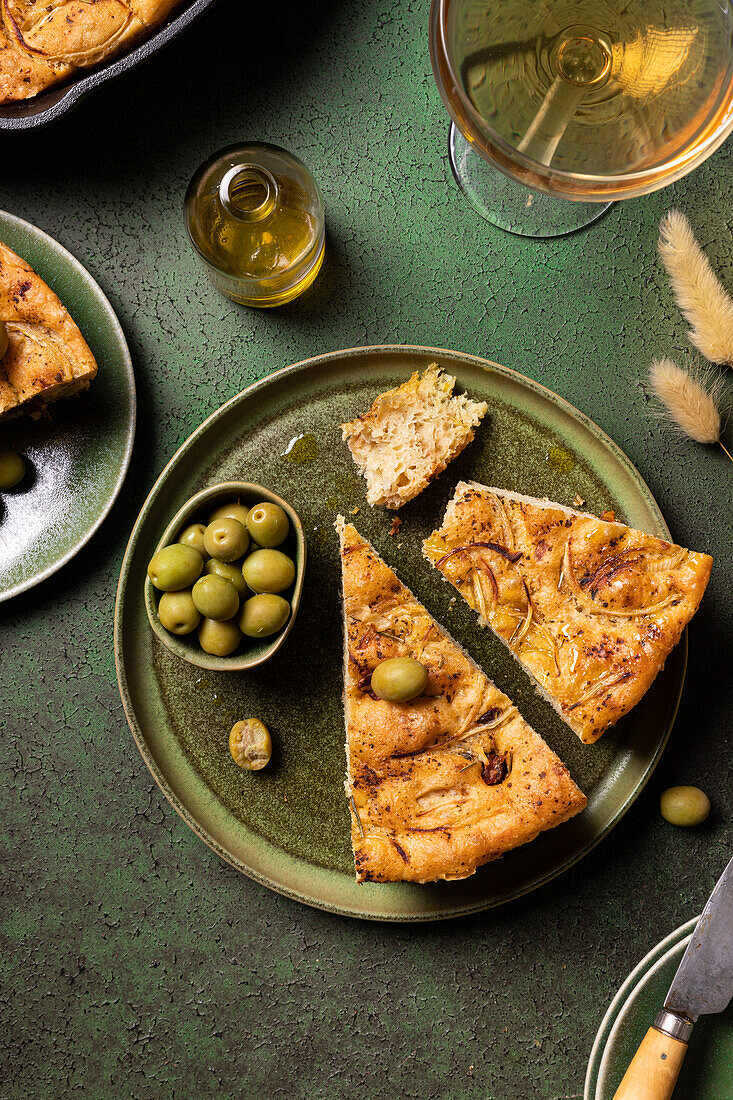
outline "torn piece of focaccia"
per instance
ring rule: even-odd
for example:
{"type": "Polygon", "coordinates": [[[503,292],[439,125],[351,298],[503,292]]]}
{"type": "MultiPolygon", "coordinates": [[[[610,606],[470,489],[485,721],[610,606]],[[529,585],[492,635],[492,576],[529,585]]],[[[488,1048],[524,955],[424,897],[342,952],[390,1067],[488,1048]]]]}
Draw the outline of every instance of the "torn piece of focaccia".
{"type": "Polygon", "coordinates": [[[585,743],[593,742],[643,697],[698,607],[710,575],[712,559],[620,524],[555,503],[463,481],[447,507],[442,526],[424,541],[424,553],[478,613],[482,624],[490,626],[532,677],[539,691],[585,743]]]}
{"type": "Polygon", "coordinates": [[[509,700],[429,614],[355,528],[339,517],[337,524],[341,546],[345,632],[345,707],[348,769],[346,789],[350,804],[357,881],[394,882],[466,878],[481,866],[581,812],[587,801],[560,760],[527,724],[509,700]],[[416,658],[429,670],[425,693],[407,703],[391,703],[377,697],[371,688],[371,674],[380,661],[396,656],[416,658]]]}
{"type": "Polygon", "coordinates": [[[420,493],[474,438],[476,428],[487,411],[486,402],[477,402],[464,395],[453,395],[456,378],[442,372],[437,364],[430,364],[421,377],[417,371],[403,384],[378,396],[367,413],[341,426],[343,438],[347,443],[359,471],[367,479],[367,503],[397,509],[420,493]]]}
{"type": "Polygon", "coordinates": [[[56,400],[87,389],[97,372],[97,364],[79,329],[58,297],[35,272],[28,263],[0,242],[0,318],[8,333],[8,347],[0,362],[0,418],[18,413],[35,411],[56,400]]]}

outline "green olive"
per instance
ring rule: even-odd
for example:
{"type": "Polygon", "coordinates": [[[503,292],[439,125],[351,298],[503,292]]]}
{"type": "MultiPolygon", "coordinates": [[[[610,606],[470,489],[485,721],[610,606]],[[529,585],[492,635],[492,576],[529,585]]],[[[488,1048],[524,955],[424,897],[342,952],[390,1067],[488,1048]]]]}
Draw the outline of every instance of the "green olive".
{"type": "Polygon", "coordinates": [[[239,596],[235,587],[229,580],[214,574],[206,574],[198,579],[192,589],[192,599],[198,611],[207,618],[219,621],[231,619],[235,616],[239,608],[239,596]]]}
{"type": "Polygon", "coordinates": [[[259,719],[246,719],[236,723],[230,732],[229,743],[230,752],[236,764],[243,769],[250,771],[257,771],[262,769],[269,763],[272,751],[271,738],[267,728],[259,719]]]}
{"type": "Polygon", "coordinates": [[[273,549],[260,549],[246,558],[242,567],[244,579],[249,587],[254,593],[278,593],[286,589],[292,584],[295,577],[295,566],[291,559],[281,552],[273,549]]]}
{"type": "Polygon", "coordinates": [[[185,635],[191,633],[199,624],[201,616],[194,603],[191,592],[187,590],[179,591],[163,592],[158,605],[158,617],[161,624],[165,629],[177,635],[185,635]]]}
{"type": "Polygon", "coordinates": [[[255,595],[243,604],[239,621],[240,627],[244,635],[255,638],[269,636],[281,630],[290,616],[290,604],[283,597],[273,594],[266,593],[255,595]]]}
{"type": "Polygon", "coordinates": [[[204,572],[222,577],[234,585],[240,597],[245,597],[249,591],[242,574],[241,567],[235,564],[218,561],[217,559],[212,558],[205,563],[204,572]]]}
{"type": "Polygon", "coordinates": [[[281,507],[273,503],[263,502],[250,510],[247,519],[247,526],[250,536],[263,548],[274,548],[283,543],[289,532],[289,521],[286,513],[281,507]]]}
{"type": "Polygon", "coordinates": [[[7,328],[4,322],[0,320],[0,360],[4,357],[9,345],[9,336],[7,328]]]}
{"type": "Polygon", "coordinates": [[[660,808],[662,816],[673,825],[688,827],[699,825],[706,820],[710,812],[711,806],[708,796],[699,788],[692,786],[675,786],[664,791],[660,800],[660,808]]]}
{"type": "Polygon", "coordinates": [[[155,554],[148,566],[148,576],[155,587],[163,591],[177,591],[190,587],[199,576],[203,568],[203,557],[194,547],[178,544],[165,546],[155,554]]]}
{"type": "Polygon", "coordinates": [[[209,517],[209,524],[216,522],[223,518],[234,518],[244,525],[246,525],[249,509],[238,501],[219,506],[209,517]]]}
{"type": "Polygon", "coordinates": [[[233,653],[241,641],[242,635],[234,619],[219,621],[208,618],[203,618],[198,629],[198,638],[201,648],[208,654],[224,657],[233,653]]]}
{"type": "Polygon", "coordinates": [[[211,557],[221,561],[231,562],[242,556],[247,550],[249,543],[249,537],[246,527],[237,520],[231,517],[225,517],[207,525],[204,536],[204,543],[207,554],[211,557]]]}
{"type": "Polygon", "coordinates": [[[371,677],[371,688],[379,698],[392,703],[406,702],[423,693],[428,681],[428,671],[421,663],[411,657],[398,657],[385,660],[379,663],[374,670],[371,677]]]}
{"type": "Polygon", "coordinates": [[[206,553],[204,543],[204,533],[206,529],[204,525],[200,523],[196,523],[187,527],[178,538],[177,542],[183,545],[191,546],[197,550],[203,557],[206,553]]]}
{"type": "Polygon", "coordinates": [[[11,450],[0,450],[0,489],[7,490],[14,488],[21,482],[25,474],[26,467],[25,462],[22,456],[16,452],[11,450]]]}

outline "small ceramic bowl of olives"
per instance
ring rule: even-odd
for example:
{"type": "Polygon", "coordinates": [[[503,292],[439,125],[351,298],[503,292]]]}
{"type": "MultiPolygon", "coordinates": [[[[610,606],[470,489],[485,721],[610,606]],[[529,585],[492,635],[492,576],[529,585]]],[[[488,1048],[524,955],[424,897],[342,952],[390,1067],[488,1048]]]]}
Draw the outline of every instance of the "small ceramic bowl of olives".
{"type": "Polygon", "coordinates": [[[173,653],[197,667],[220,671],[240,671],[260,665],[275,653],[285,641],[297,614],[304,580],[306,549],[304,532],[298,515],[284,499],[255,483],[233,481],[215,485],[196,494],[174,516],[163,535],[150,562],[145,583],[145,604],[150,625],[161,642],[173,653]]]}

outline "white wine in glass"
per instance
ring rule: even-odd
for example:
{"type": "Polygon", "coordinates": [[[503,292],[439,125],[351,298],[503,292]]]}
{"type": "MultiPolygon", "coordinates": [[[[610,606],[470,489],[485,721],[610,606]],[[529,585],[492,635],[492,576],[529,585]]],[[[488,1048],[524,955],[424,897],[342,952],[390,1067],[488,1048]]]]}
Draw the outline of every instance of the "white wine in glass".
{"type": "Polygon", "coordinates": [[[438,87],[452,117],[450,145],[452,169],[464,193],[485,218],[513,232],[539,237],[561,235],[594,221],[613,199],[640,195],[658,189],[687,173],[712,153],[733,129],[733,14],[726,0],[433,0],[431,19],[431,57],[438,87]]]}

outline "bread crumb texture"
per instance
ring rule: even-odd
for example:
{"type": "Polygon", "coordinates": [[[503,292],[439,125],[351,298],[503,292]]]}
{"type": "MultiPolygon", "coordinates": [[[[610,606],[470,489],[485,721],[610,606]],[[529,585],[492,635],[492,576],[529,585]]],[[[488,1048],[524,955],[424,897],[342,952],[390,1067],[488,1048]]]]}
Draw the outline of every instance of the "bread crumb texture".
{"type": "Polygon", "coordinates": [[[456,378],[440,370],[438,363],[433,363],[421,375],[415,371],[407,382],[378,396],[367,413],[341,426],[344,439],[360,472],[367,481],[367,503],[396,509],[415,497],[473,440],[475,431],[487,410],[487,403],[475,401],[465,395],[453,395],[456,378]]]}

